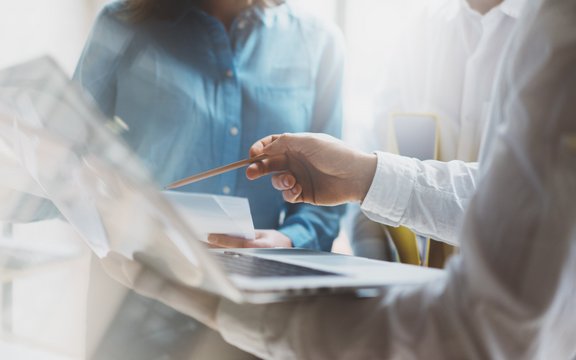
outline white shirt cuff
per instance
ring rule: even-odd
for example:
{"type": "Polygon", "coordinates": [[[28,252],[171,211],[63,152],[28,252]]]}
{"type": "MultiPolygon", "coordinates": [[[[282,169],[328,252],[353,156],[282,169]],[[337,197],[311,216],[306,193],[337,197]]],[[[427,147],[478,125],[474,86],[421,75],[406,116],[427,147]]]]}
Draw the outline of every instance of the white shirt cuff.
{"type": "Polygon", "coordinates": [[[417,168],[416,160],[389,153],[381,152],[376,152],[378,159],[376,171],[370,188],[361,206],[362,211],[372,220],[377,221],[392,226],[400,226],[412,195],[415,183],[417,168]]]}

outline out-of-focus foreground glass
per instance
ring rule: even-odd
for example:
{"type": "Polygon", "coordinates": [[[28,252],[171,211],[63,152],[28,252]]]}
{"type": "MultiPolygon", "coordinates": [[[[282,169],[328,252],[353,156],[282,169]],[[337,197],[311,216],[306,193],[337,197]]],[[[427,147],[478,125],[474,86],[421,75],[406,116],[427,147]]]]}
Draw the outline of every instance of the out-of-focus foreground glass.
{"type": "Polygon", "coordinates": [[[1,318],[0,357],[12,359],[81,358],[108,359],[169,358],[194,358],[195,351],[226,355],[226,347],[220,343],[216,348],[209,346],[211,340],[198,331],[199,325],[192,320],[175,314],[154,301],[127,295],[127,290],[108,279],[94,262],[90,268],[85,260],[88,253],[75,234],[79,233],[93,253],[102,258],[112,252],[131,259],[138,256],[142,262],[150,261],[167,276],[171,276],[192,285],[207,281],[193,264],[203,259],[195,259],[192,251],[199,236],[181,220],[150,179],[148,172],[115,134],[117,124],[103,117],[92,104],[86,101],[79,90],[49,58],[44,58],[0,72],[0,168],[3,174],[0,179],[1,219],[4,223],[4,235],[0,243],[1,318]],[[54,292],[39,286],[38,279],[47,279],[62,270],[77,284],[54,292]],[[33,243],[21,242],[15,231],[20,226],[44,227],[44,231],[35,233],[33,243]],[[25,294],[34,299],[18,299],[21,288],[27,286],[27,279],[33,280],[25,294]],[[69,329],[56,324],[70,319],[69,329]],[[76,261],[81,270],[69,266],[76,261]],[[185,336],[194,331],[196,336],[185,336]]]}

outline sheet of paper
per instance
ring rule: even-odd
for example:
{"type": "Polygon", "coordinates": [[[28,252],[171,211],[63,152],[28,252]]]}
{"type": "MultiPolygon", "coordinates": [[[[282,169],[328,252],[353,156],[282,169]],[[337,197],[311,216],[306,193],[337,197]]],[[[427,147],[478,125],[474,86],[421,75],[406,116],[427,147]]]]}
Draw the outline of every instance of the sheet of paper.
{"type": "Polygon", "coordinates": [[[164,195],[174,206],[182,216],[184,220],[197,230],[202,235],[202,240],[206,241],[209,234],[213,233],[224,234],[250,239],[255,239],[255,233],[248,200],[240,197],[211,195],[212,194],[188,193],[173,191],[165,191],[164,195]]]}

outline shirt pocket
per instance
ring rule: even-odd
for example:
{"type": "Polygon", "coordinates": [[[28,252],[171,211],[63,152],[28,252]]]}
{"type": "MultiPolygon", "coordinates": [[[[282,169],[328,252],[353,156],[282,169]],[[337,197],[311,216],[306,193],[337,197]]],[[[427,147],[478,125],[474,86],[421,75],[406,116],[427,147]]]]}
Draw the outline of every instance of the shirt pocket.
{"type": "Polygon", "coordinates": [[[260,137],[275,133],[294,132],[303,132],[310,131],[312,118],[311,114],[312,112],[313,92],[311,89],[302,87],[272,86],[262,87],[253,88],[253,98],[256,105],[254,108],[255,115],[253,118],[257,123],[254,129],[258,136],[260,137]]]}
{"type": "Polygon", "coordinates": [[[312,75],[310,69],[303,65],[293,65],[280,63],[270,67],[265,77],[266,83],[262,85],[267,88],[272,89],[284,89],[293,90],[310,88],[312,85],[312,75]]]}
{"type": "Polygon", "coordinates": [[[313,99],[313,91],[310,70],[304,66],[296,66],[279,62],[267,71],[253,87],[253,95],[257,108],[258,117],[262,122],[261,127],[269,133],[294,132],[308,131],[311,123],[311,111],[313,99]]]}
{"type": "MultiPolygon", "coordinates": [[[[243,100],[244,110],[244,119],[252,124],[252,130],[261,135],[268,135],[272,133],[307,131],[310,127],[315,79],[317,67],[314,56],[304,44],[300,36],[286,34],[283,28],[274,28],[258,34],[258,50],[253,53],[250,59],[242,59],[242,85],[249,95],[243,100]],[[246,119],[250,115],[255,119],[246,119]]],[[[250,137],[254,134],[247,133],[250,137]]]]}

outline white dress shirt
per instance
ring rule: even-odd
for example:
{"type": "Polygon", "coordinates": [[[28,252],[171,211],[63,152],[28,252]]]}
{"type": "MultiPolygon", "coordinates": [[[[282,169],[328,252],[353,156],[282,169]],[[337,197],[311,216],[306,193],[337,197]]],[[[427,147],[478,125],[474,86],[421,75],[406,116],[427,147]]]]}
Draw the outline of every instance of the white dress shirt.
{"type": "Polygon", "coordinates": [[[467,0],[432,0],[426,2],[421,11],[412,17],[407,38],[399,50],[399,55],[393,59],[383,75],[381,89],[375,100],[374,137],[380,150],[390,150],[386,141],[389,121],[391,113],[434,113],[439,119],[439,161],[461,160],[469,162],[477,161],[487,116],[492,100],[495,75],[521,11],[526,0],[506,0],[483,15],[470,8],[467,0]]]}
{"type": "MultiPolygon", "coordinates": [[[[438,119],[439,138],[438,161],[461,160],[447,163],[432,161],[421,162],[388,154],[380,154],[378,166],[388,175],[377,185],[378,201],[387,207],[379,213],[378,221],[386,225],[395,226],[404,225],[423,235],[454,244],[459,244],[455,236],[464,211],[475,190],[477,165],[473,163],[477,159],[485,128],[487,115],[493,98],[494,78],[525,0],[507,0],[483,15],[470,8],[467,0],[438,0],[427,3],[422,12],[414,15],[412,31],[398,57],[388,70],[383,82],[384,87],[378,96],[374,124],[374,148],[386,151],[392,150],[387,142],[390,115],[394,113],[423,113],[436,115],[438,119]]],[[[380,225],[369,221],[361,214],[355,219],[354,246],[359,250],[361,242],[368,242],[381,234],[380,225]]]]}
{"type": "MultiPolygon", "coordinates": [[[[530,13],[525,17],[506,56],[490,120],[488,145],[484,146],[477,192],[467,210],[462,233],[462,252],[450,264],[446,279],[418,287],[390,287],[383,297],[367,299],[329,297],[267,306],[245,306],[222,301],[218,311],[217,324],[225,339],[264,358],[285,359],[573,359],[576,354],[576,316],[574,275],[576,271],[576,104],[576,5],[573,0],[546,0],[541,7],[538,1],[530,2],[530,13]]],[[[362,209],[372,217],[378,218],[389,211],[376,184],[388,182],[389,171],[380,165],[362,209]]]]}

